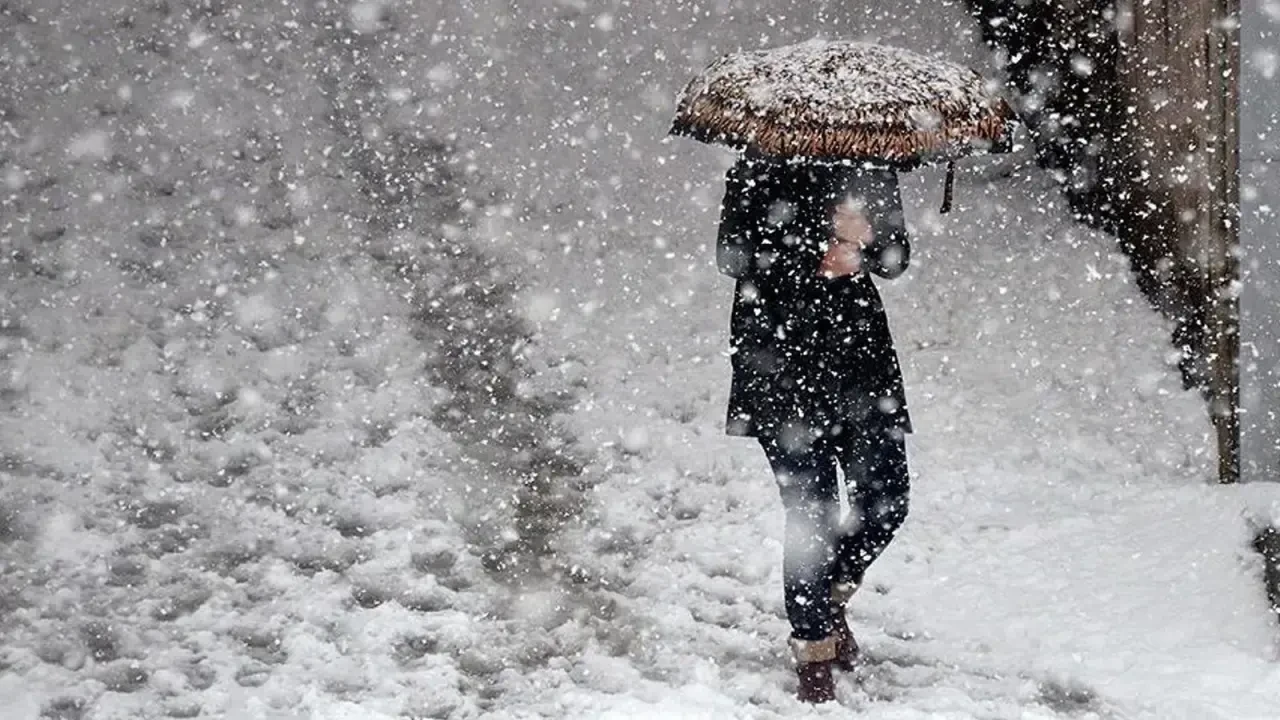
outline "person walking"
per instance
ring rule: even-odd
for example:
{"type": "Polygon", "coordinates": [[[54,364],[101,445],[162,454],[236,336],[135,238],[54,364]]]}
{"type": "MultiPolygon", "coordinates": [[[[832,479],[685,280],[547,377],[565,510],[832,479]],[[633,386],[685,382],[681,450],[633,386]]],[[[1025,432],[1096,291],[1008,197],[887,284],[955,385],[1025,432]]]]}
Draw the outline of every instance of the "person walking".
{"type": "Polygon", "coordinates": [[[848,161],[826,162],[778,159],[747,151],[728,172],[716,248],[717,270],[737,280],[730,323],[732,377],[725,432],[758,439],[776,478],[785,514],[783,586],[801,701],[818,703],[835,699],[832,669],[852,670],[859,649],[845,617],[846,604],[907,516],[909,487],[905,435],[912,431],[900,369],[884,307],[870,273],[891,280],[906,271],[910,254],[896,172],[888,167],[848,161]],[[843,471],[851,513],[841,519],[837,467],[843,471]]]}

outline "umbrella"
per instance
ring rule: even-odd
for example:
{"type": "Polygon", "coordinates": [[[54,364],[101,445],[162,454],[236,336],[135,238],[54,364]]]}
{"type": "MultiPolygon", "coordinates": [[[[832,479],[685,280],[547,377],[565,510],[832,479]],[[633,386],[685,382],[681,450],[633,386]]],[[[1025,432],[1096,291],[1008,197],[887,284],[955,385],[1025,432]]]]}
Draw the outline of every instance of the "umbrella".
{"type": "Polygon", "coordinates": [[[943,212],[949,208],[955,158],[979,152],[1008,151],[1015,119],[1011,108],[974,70],[895,47],[864,42],[815,40],[766,50],[739,52],[719,58],[687,84],[679,99],[671,134],[786,158],[875,161],[909,169],[925,162],[948,161],[948,171],[943,212]]]}

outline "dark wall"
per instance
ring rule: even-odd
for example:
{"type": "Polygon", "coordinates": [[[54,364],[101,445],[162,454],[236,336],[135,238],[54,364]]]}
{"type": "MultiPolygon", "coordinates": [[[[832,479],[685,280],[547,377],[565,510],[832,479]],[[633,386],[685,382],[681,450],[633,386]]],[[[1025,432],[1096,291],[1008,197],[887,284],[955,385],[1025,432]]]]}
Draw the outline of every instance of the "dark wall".
{"type": "Polygon", "coordinates": [[[1073,211],[1081,221],[1115,235],[1130,259],[1139,286],[1155,307],[1176,323],[1172,341],[1184,353],[1180,366],[1186,386],[1208,390],[1208,324],[1203,284],[1179,257],[1178,199],[1143,181],[1134,170],[1142,168],[1127,142],[1130,119],[1117,71],[1121,48],[1116,26],[1116,3],[1106,0],[966,0],[971,13],[978,20],[985,43],[1003,57],[1015,104],[1032,134],[1039,163],[1057,174],[1073,211]]]}

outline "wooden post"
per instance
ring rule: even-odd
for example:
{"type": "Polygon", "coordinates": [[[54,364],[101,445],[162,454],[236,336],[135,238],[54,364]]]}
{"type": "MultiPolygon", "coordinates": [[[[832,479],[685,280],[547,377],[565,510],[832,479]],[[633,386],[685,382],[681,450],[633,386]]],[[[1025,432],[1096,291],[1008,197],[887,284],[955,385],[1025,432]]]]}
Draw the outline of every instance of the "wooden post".
{"type": "Polygon", "coordinates": [[[1239,85],[1241,73],[1239,32],[1240,0],[1217,0],[1214,28],[1206,42],[1210,58],[1210,78],[1214,84],[1211,101],[1215,174],[1213,231],[1216,235],[1213,286],[1216,291],[1213,364],[1212,409],[1218,438],[1219,482],[1237,483],[1240,478],[1240,246],[1239,176],[1240,172],[1239,135],[1239,85]]]}

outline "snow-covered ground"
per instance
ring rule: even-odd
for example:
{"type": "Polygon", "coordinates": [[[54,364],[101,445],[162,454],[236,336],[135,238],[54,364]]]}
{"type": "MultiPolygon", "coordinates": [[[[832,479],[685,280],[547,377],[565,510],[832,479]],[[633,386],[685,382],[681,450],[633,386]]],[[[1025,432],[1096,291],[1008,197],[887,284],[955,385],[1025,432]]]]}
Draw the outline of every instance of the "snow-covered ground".
{"type": "Polygon", "coordinates": [[[869,662],[860,677],[842,680],[839,707],[804,708],[791,699],[779,585],[781,513],[763,455],[752,442],[723,436],[729,280],[715,275],[710,249],[726,152],[662,137],[678,85],[719,51],[826,35],[876,38],[980,65],[967,19],[957,4],[574,2],[190,3],[9,3],[0,21],[0,178],[0,273],[0,718],[570,718],[847,716],[851,707],[872,718],[1273,718],[1280,703],[1280,673],[1249,522],[1280,500],[1271,487],[1214,488],[1205,411],[1169,365],[1166,329],[1140,298],[1109,238],[1071,225],[1047,178],[1017,158],[970,164],[958,180],[956,212],[939,217],[940,175],[926,170],[905,183],[916,252],[908,275],[883,286],[912,401],[912,514],[852,611],[869,662]]]}

